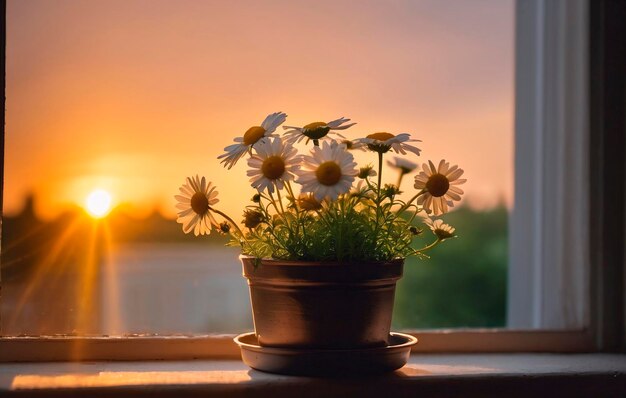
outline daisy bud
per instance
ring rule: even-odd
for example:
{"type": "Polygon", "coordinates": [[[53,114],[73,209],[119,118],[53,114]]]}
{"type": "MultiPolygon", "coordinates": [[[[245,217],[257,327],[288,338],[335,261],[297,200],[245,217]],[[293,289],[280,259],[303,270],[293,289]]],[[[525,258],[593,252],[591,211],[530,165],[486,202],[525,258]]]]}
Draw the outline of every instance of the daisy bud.
{"type": "Polygon", "coordinates": [[[301,194],[297,201],[298,206],[303,210],[308,211],[312,211],[321,209],[322,205],[313,195],[309,193],[310,194],[301,194]]]}
{"type": "Polygon", "coordinates": [[[423,231],[423,230],[414,226],[411,226],[409,229],[412,235],[417,236],[421,235],[423,231]]]}
{"type": "Polygon", "coordinates": [[[225,221],[219,224],[219,231],[225,234],[229,233],[231,228],[230,224],[227,222],[225,221]]]}
{"type": "Polygon", "coordinates": [[[284,224],[284,221],[280,215],[276,214],[272,216],[272,221],[275,226],[278,225],[284,224]]]}
{"type": "Polygon", "coordinates": [[[384,197],[391,198],[396,195],[401,193],[401,191],[394,185],[389,184],[385,184],[384,188],[382,190],[382,194],[384,197]]]}
{"type": "Polygon", "coordinates": [[[367,166],[360,168],[358,176],[358,178],[363,179],[365,179],[369,177],[376,176],[377,174],[372,165],[367,165],[367,166]]]}
{"type": "Polygon", "coordinates": [[[244,218],[243,222],[246,227],[252,229],[256,227],[262,222],[264,221],[264,217],[262,213],[258,211],[254,210],[246,210],[244,213],[244,218]]]}

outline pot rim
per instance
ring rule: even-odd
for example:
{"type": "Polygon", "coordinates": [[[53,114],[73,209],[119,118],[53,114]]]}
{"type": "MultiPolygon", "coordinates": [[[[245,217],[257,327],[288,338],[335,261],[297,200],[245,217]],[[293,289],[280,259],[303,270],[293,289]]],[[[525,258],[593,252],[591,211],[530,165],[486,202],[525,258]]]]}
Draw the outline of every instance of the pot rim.
{"type": "MultiPolygon", "coordinates": [[[[348,262],[341,262],[337,260],[326,261],[294,260],[284,260],[269,258],[260,258],[262,265],[277,266],[348,266],[354,264],[361,264],[359,265],[368,264],[376,265],[399,264],[404,263],[405,258],[397,258],[392,260],[382,261],[372,261],[348,262]]],[[[240,254],[238,259],[249,261],[256,259],[257,258],[249,255],[240,254]]]]}
{"type": "Polygon", "coordinates": [[[390,332],[390,337],[398,339],[405,340],[395,344],[389,344],[385,346],[375,347],[336,348],[309,348],[311,347],[298,348],[263,346],[257,344],[249,343],[243,340],[254,335],[256,336],[256,332],[247,332],[234,337],[233,340],[237,345],[250,351],[271,354],[294,355],[333,353],[339,354],[356,353],[360,353],[387,352],[387,353],[415,345],[418,341],[417,337],[405,333],[395,332],[390,332]]]}

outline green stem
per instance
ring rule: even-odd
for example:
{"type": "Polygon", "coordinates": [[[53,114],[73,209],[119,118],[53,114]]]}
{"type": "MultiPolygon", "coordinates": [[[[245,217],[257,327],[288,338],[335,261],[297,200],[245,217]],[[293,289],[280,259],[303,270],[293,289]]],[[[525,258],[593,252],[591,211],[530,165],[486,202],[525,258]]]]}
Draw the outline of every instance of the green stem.
{"type": "Polygon", "coordinates": [[[277,213],[280,213],[280,209],[279,211],[277,204],[276,206],[276,199],[275,201],[273,194],[269,190],[268,188],[268,193],[270,198],[270,202],[274,207],[277,213]]]}
{"type": "Polygon", "coordinates": [[[383,154],[382,152],[378,152],[378,161],[379,165],[378,170],[378,196],[380,197],[381,188],[382,180],[382,174],[383,158],[383,154]]]}
{"type": "Polygon", "coordinates": [[[421,253],[423,252],[431,249],[438,245],[442,240],[438,238],[437,239],[437,240],[421,249],[417,250],[414,251],[417,253],[421,253]]]}
{"type": "Polygon", "coordinates": [[[423,189],[419,192],[408,201],[406,202],[404,206],[403,206],[398,210],[397,214],[400,214],[406,210],[411,204],[411,203],[419,197],[427,192],[426,189],[423,189]]]}
{"type": "MultiPolygon", "coordinates": [[[[412,223],[417,215],[417,210],[413,212],[412,213],[411,217],[407,220],[407,223],[410,225],[412,225],[412,223]]],[[[399,215],[401,215],[401,213],[396,213],[399,215]]]]}
{"type": "Polygon", "coordinates": [[[332,224],[325,218],[323,213],[318,209],[319,210],[315,210],[320,220],[321,220],[330,228],[332,228],[332,224]]]}
{"type": "Polygon", "coordinates": [[[377,188],[376,211],[376,216],[374,232],[374,237],[377,247],[379,241],[378,236],[380,225],[381,204],[382,202],[381,192],[382,176],[383,154],[382,152],[378,152],[378,165],[377,188]]]}
{"type": "Polygon", "coordinates": [[[304,241],[306,242],[306,230],[303,222],[301,218],[300,210],[298,206],[296,196],[295,198],[294,192],[291,186],[290,181],[286,181],[286,188],[293,201],[292,205],[294,206],[296,214],[297,219],[296,228],[296,236],[299,236],[300,232],[300,225],[302,221],[302,236],[304,241]]]}
{"type": "Polygon", "coordinates": [[[282,201],[282,197],[278,188],[276,191],[277,192],[278,200],[281,210],[283,217],[285,212],[282,201]]]}
{"type": "Polygon", "coordinates": [[[291,186],[290,181],[286,181],[286,183],[285,185],[288,193],[292,198],[295,204],[296,198],[294,192],[291,186]]]}
{"type": "Polygon", "coordinates": [[[399,191],[400,187],[403,177],[405,173],[401,170],[400,173],[397,183],[397,187],[399,191]]]}

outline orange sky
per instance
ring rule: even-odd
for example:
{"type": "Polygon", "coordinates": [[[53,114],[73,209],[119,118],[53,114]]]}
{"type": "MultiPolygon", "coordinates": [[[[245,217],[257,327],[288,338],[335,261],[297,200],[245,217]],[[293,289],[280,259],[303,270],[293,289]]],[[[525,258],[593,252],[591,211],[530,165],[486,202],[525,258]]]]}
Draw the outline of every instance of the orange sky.
{"type": "Polygon", "coordinates": [[[346,116],[359,123],[345,133],[353,139],[375,131],[408,132],[423,140],[421,161],[444,158],[466,169],[465,200],[478,207],[490,206],[502,200],[512,204],[513,165],[513,0],[471,1],[362,0],[358,1],[169,1],[155,0],[57,1],[7,1],[7,113],[5,183],[5,211],[10,214],[19,211],[24,196],[30,191],[37,193],[39,214],[53,217],[66,203],[82,203],[89,192],[100,187],[110,191],[116,203],[128,203],[141,215],[159,206],[168,216],[173,216],[174,195],[187,174],[204,174],[218,185],[223,208],[237,219],[253,192],[247,181],[244,161],[227,173],[215,160],[223,148],[252,125],[260,124],[266,114],[280,110],[289,113],[288,124],[299,125],[346,116]]]}

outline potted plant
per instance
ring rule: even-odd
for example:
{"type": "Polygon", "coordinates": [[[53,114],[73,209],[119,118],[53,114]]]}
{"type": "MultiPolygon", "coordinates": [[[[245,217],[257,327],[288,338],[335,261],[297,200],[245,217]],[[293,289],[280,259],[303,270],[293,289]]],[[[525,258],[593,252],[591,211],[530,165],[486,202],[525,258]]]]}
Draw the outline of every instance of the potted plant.
{"type": "Polygon", "coordinates": [[[355,139],[347,139],[336,132],[353,126],[349,119],[342,118],[328,122],[314,122],[301,127],[284,126],[285,133],[280,137],[275,130],[286,121],[286,114],[278,112],[267,116],[260,125],[251,127],[218,157],[229,170],[243,157],[247,157],[248,175],[256,192],[244,212],[243,221],[239,223],[218,208],[218,195],[214,185],[203,177],[189,177],[176,196],[179,222],[186,233],[209,234],[213,229],[231,236],[230,245],[241,247],[243,272],[249,283],[255,330],[253,345],[268,352],[312,353],[375,352],[396,343],[390,329],[396,281],[402,276],[404,259],[410,256],[426,257],[425,252],[454,236],[455,229],[430,215],[441,216],[461,198],[462,170],[442,160],[436,165],[431,160],[421,166],[400,156],[386,162],[398,171],[398,179],[392,184],[382,184],[384,158],[392,152],[406,156],[418,157],[421,152],[409,134],[374,133],[355,139]],[[433,242],[422,248],[413,248],[412,241],[424,230],[423,225],[434,234],[433,242]],[[409,200],[400,197],[403,176],[417,170],[409,200]],[[351,151],[369,151],[377,162],[358,168],[351,151]],[[305,147],[301,154],[296,146],[305,147]]]}

